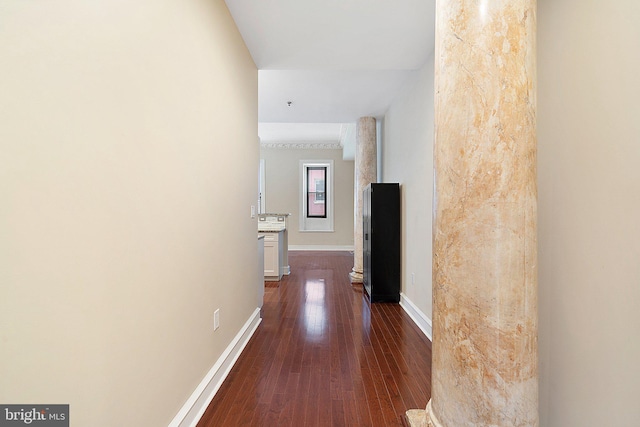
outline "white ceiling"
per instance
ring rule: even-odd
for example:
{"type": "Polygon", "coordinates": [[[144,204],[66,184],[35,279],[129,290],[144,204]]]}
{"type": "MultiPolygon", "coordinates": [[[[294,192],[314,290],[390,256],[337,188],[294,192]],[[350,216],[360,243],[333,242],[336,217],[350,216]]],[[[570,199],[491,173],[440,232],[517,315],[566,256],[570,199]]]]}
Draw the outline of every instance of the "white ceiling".
{"type": "MultiPolygon", "coordinates": [[[[434,0],[225,0],[229,9],[259,70],[259,122],[264,123],[352,123],[362,116],[382,117],[407,78],[424,64],[434,45],[434,0]]],[[[286,126],[281,126],[290,141],[295,129],[286,130],[286,126]]],[[[302,140],[304,126],[298,126],[302,140]]],[[[272,130],[269,139],[277,139],[272,130]]]]}
{"type": "Polygon", "coordinates": [[[381,118],[386,111],[392,98],[396,95],[409,75],[416,71],[395,70],[259,70],[259,122],[304,122],[308,123],[319,122],[355,122],[359,117],[370,116],[381,118]],[[292,101],[291,107],[286,103],[292,101]]]}

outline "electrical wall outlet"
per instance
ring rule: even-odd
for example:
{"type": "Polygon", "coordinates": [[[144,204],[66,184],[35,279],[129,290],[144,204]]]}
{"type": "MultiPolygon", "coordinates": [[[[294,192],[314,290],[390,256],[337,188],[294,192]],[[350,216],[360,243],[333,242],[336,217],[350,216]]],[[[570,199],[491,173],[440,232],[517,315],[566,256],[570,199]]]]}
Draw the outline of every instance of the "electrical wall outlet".
{"type": "Polygon", "coordinates": [[[252,219],[255,218],[256,214],[256,209],[254,205],[251,205],[251,217],[252,219]]]}
{"type": "Polygon", "coordinates": [[[214,331],[218,329],[220,325],[219,316],[219,309],[216,309],[214,312],[214,331]]]}
{"type": "Polygon", "coordinates": [[[411,273],[411,284],[414,285],[415,283],[415,273],[411,273]]]}

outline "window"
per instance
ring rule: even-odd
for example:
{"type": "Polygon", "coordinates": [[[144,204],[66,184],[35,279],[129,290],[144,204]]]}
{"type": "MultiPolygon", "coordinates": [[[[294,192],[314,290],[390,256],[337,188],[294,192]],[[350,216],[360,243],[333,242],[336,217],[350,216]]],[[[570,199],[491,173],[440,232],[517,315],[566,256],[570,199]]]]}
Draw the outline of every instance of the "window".
{"type": "Polygon", "coordinates": [[[333,160],[301,160],[300,165],[301,186],[300,209],[300,231],[333,232],[333,191],[332,174],[333,160]]]}
{"type": "Polygon", "coordinates": [[[326,218],[326,207],[325,199],[326,194],[325,187],[327,167],[307,167],[307,198],[306,196],[307,204],[306,214],[307,218],[326,218]]]}

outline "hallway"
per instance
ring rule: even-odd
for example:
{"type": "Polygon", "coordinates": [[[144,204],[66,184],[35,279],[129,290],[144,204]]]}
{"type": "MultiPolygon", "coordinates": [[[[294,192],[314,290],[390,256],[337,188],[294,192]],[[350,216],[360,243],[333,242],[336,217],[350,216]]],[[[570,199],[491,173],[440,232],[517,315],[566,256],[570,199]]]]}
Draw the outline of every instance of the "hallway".
{"type": "Polygon", "coordinates": [[[431,344],[398,304],[368,304],[359,287],[351,286],[348,274],[353,264],[353,255],[348,252],[292,252],[289,259],[292,273],[280,282],[267,282],[261,324],[200,421],[199,427],[226,426],[402,426],[401,417],[407,409],[425,406],[430,397],[431,371],[431,344]]]}

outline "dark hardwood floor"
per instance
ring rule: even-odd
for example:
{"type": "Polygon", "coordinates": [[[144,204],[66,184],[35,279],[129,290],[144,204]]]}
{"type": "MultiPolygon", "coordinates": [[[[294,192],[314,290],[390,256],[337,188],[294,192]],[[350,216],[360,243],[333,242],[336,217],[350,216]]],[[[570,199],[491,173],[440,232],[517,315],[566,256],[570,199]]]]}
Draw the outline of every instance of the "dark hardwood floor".
{"type": "Polygon", "coordinates": [[[289,252],[291,274],[278,282],[267,282],[262,313],[263,320],[197,426],[402,426],[402,417],[407,409],[424,408],[430,396],[431,372],[431,344],[398,304],[368,303],[362,294],[362,286],[351,286],[348,275],[353,265],[353,255],[348,252],[289,252]]]}

